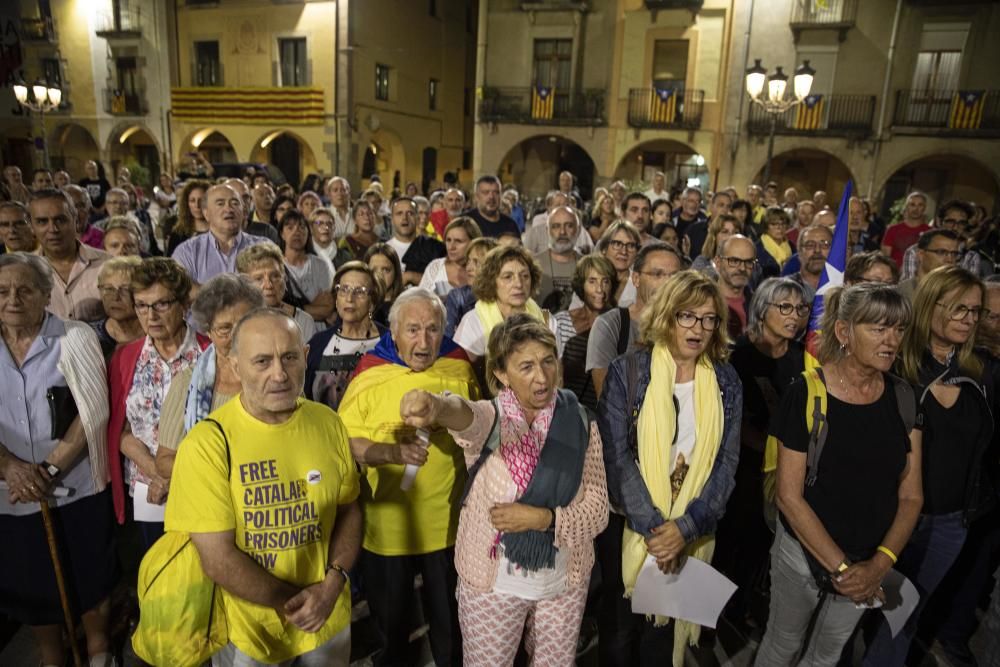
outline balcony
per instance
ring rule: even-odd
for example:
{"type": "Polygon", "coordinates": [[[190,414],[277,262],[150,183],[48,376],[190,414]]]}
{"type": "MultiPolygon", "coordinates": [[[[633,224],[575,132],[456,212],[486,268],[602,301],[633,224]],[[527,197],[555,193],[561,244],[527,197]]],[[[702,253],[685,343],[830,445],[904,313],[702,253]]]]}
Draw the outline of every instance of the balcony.
{"type": "MultiPolygon", "coordinates": [[[[811,106],[802,103],[775,117],[775,133],[782,135],[796,135],[842,137],[859,139],[871,136],[876,104],[875,96],[835,94],[823,96],[817,96],[818,100],[811,106]]],[[[756,104],[750,104],[747,128],[750,134],[766,135],[771,131],[772,115],[756,104]]]]}
{"type": "Polygon", "coordinates": [[[676,9],[687,10],[696,13],[700,11],[704,4],[704,0],[644,0],[644,5],[646,9],[655,11],[660,10],[671,10],[676,9]]]}
{"type": "Polygon", "coordinates": [[[142,34],[141,21],[141,14],[139,8],[123,8],[116,6],[113,11],[99,16],[97,22],[96,34],[100,37],[107,39],[132,40],[140,38],[142,34]]]}
{"type": "Polygon", "coordinates": [[[838,31],[839,40],[843,42],[846,37],[847,31],[855,25],[858,0],[827,0],[823,3],[819,0],[793,0],[790,24],[796,44],[803,30],[811,30],[830,29],[838,31]]]}
{"type": "Polygon", "coordinates": [[[1000,90],[953,90],[939,91],[897,90],[892,124],[894,133],[905,134],[986,137],[1000,137],[1000,90]]]}
{"type": "Polygon", "coordinates": [[[483,89],[483,96],[479,108],[479,122],[572,126],[606,126],[605,107],[606,90],[602,89],[585,89],[581,91],[564,93],[555,91],[551,114],[532,112],[532,87],[510,87],[504,88],[488,87],[483,89]]]}
{"type": "Polygon", "coordinates": [[[702,121],[704,90],[677,90],[672,94],[677,98],[663,102],[651,87],[629,90],[628,123],[634,128],[698,129],[702,121]]]}
{"type": "Polygon", "coordinates": [[[171,105],[174,118],[183,122],[200,123],[292,125],[322,125],[325,120],[324,91],[320,88],[296,87],[183,87],[171,89],[171,105]]]}
{"type": "Polygon", "coordinates": [[[51,17],[24,17],[20,18],[21,28],[20,38],[26,42],[44,42],[53,43],[56,41],[53,21],[51,17]]]}
{"type": "Polygon", "coordinates": [[[145,116],[148,112],[148,105],[144,91],[139,91],[127,94],[118,90],[104,89],[104,109],[106,113],[116,116],[145,116]]]}

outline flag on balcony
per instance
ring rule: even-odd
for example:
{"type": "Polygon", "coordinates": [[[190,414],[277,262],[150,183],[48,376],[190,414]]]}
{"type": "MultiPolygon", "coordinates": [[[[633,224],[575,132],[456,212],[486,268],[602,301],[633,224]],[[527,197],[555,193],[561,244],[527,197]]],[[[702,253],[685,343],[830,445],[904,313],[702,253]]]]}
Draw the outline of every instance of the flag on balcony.
{"type": "Polygon", "coordinates": [[[532,96],[531,115],[533,119],[552,119],[554,110],[555,92],[554,88],[538,85],[532,87],[532,96]]]}
{"type": "Polygon", "coordinates": [[[815,130],[820,128],[821,124],[824,101],[822,95],[809,95],[804,98],[801,104],[797,106],[795,121],[795,129],[802,130],[815,130]]]}
{"type": "Polygon", "coordinates": [[[958,91],[953,100],[949,120],[949,127],[955,129],[977,129],[981,126],[985,99],[985,91],[981,90],[973,91],[958,91]]]}
{"type": "Polygon", "coordinates": [[[650,113],[651,122],[671,124],[675,122],[677,106],[677,95],[675,89],[663,88],[659,88],[654,85],[650,113]]]}

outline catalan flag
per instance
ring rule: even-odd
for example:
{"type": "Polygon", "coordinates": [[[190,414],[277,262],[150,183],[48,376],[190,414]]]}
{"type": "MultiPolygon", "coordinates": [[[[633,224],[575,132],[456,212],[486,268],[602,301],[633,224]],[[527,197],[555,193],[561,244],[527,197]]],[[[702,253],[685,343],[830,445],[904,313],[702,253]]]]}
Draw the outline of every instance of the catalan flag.
{"type": "Polygon", "coordinates": [[[982,121],[985,98],[985,90],[976,90],[972,91],[958,91],[954,97],[949,118],[949,128],[958,129],[978,129],[982,121]]]}
{"type": "Polygon", "coordinates": [[[666,88],[661,88],[654,86],[650,112],[650,118],[652,122],[670,124],[675,122],[677,107],[677,90],[666,88]]]}
{"type": "Polygon", "coordinates": [[[839,209],[832,243],[825,267],[818,283],[818,287],[813,302],[806,335],[806,344],[805,365],[807,369],[819,367],[817,352],[821,330],[821,322],[824,312],[824,298],[826,293],[832,289],[843,285],[847,260],[849,203],[854,184],[849,180],[845,188],[839,209]]]}
{"type": "Polygon", "coordinates": [[[532,96],[531,115],[533,119],[553,119],[555,95],[555,88],[537,85],[532,88],[532,96]]]}
{"type": "Polygon", "coordinates": [[[797,105],[795,120],[795,129],[802,130],[812,130],[819,129],[821,125],[824,102],[822,95],[809,95],[804,98],[801,104],[797,105]]]}

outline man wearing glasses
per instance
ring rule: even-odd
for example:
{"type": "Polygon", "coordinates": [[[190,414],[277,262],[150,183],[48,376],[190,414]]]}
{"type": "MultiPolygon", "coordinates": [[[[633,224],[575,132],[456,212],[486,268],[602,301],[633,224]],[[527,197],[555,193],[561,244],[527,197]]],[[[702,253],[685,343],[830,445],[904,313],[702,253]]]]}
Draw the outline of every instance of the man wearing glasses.
{"type": "Polygon", "coordinates": [[[900,282],[898,290],[912,302],[916,290],[924,276],[940,266],[953,265],[958,263],[963,254],[960,248],[961,239],[956,232],[946,229],[934,229],[921,235],[916,246],[917,266],[916,275],[900,282]]]}
{"type": "Polygon", "coordinates": [[[757,262],[755,245],[750,239],[742,235],[733,235],[718,246],[716,256],[713,260],[713,265],[718,275],[718,284],[721,292],[728,305],[730,315],[728,325],[728,332],[733,341],[745,332],[747,324],[747,315],[753,292],[749,282],[757,262]]]}
{"type": "Polygon", "coordinates": [[[28,210],[21,202],[9,201],[0,203],[0,253],[13,252],[33,252],[38,245],[30,223],[28,210]]]}
{"type": "MultiPolygon", "coordinates": [[[[938,210],[938,215],[933,225],[934,229],[950,230],[957,235],[962,243],[967,242],[970,236],[970,221],[974,214],[974,209],[970,204],[959,200],[950,200],[942,205],[938,210]]],[[[901,280],[906,280],[916,276],[918,268],[918,244],[914,244],[905,252],[901,274],[901,280]]],[[[963,267],[978,275],[978,253],[968,253],[968,258],[960,258],[963,267]],[[975,266],[969,264],[973,262],[975,266]]]]}
{"type": "Polygon", "coordinates": [[[802,231],[799,239],[798,250],[798,257],[801,263],[800,270],[788,277],[805,287],[807,292],[806,303],[811,303],[816,291],[829,254],[833,239],[833,230],[827,226],[814,224],[802,231]]]}

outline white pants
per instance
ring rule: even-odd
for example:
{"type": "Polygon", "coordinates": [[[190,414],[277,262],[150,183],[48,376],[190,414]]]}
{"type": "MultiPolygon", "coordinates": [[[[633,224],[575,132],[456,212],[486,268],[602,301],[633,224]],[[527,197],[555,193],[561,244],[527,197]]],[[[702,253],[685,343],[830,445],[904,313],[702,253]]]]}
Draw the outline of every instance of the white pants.
{"type": "MultiPolygon", "coordinates": [[[[351,643],[350,624],[328,641],[319,647],[309,652],[280,663],[276,663],[276,667],[349,667],[350,661],[351,643]]],[[[234,644],[230,643],[211,658],[212,667],[269,667],[272,663],[264,663],[255,660],[238,649],[234,644]]]]}

